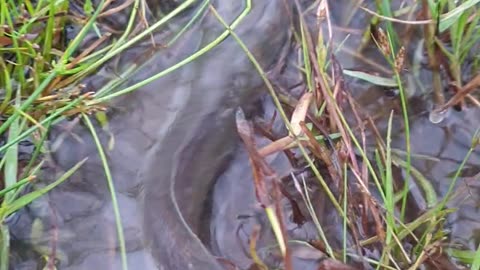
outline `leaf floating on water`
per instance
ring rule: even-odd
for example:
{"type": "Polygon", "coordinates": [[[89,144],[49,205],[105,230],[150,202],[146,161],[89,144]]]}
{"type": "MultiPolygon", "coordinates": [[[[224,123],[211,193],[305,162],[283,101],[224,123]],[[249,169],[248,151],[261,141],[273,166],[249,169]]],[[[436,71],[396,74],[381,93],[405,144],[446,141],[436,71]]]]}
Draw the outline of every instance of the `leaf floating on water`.
{"type": "Polygon", "coordinates": [[[359,71],[348,70],[344,69],[343,72],[345,75],[365,81],[366,81],[375,85],[387,87],[398,87],[397,81],[391,78],[387,78],[370,74],[365,72],[359,71]]]}

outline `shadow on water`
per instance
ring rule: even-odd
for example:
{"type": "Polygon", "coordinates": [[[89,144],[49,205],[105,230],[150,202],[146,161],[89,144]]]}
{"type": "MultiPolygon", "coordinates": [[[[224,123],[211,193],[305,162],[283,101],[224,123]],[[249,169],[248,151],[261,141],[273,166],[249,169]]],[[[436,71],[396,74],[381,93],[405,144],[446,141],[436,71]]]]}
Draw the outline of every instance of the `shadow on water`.
{"type": "MultiPolygon", "coordinates": [[[[118,198],[127,249],[129,269],[201,270],[230,269],[233,264],[242,269],[249,269],[253,263],[249,248],[252,234],[260,224],[260,236],[257,243],[259,256],[270,266],[282,268],[282,260],[263,210],[256,201],[248,155],[242,147],[235,128],[234,111],[241,105],[252,118],[271,119],[275,111],[259,75],[236,42],[230,37],[219,46],[188,65],[130,94],[117,98],[109,104],[108,127],[96,126],[107,152],[118,198]]],[[[12,230],[12,245],[17,256],[12,258],[11,269],[33,269],[41,267],[43,260],[39,254],[54,254],[58,261],[58,269],[121,269],[121,261],[112,205],[101,162],[89,131],[79,120],[75,119],[55,126],[50,135],[51,154],[43,176],[45,183],[53,179],[85,157],[89,157],[87,163],[65,183],[22,210],[9,220],[12,230]]],[[[472,136],[480,125],[478,108],[454,111],[440,124],[432,124],[427,116],[431,106],[427,92],[415,91],[410,101],[413,166],[429,179],[440,197],[447,191],[451,179],[469,148],[472,136]]],[[[236,31],[265,69],[275,76],[281,69],[281,77],[272,76],[278,87],[296,95],[305,89],[301,74],[296,67],[299,48],[291,44],[292,0],[254,1],[252,10],[236,31]]],[[[133,48],[114,61],[103,66],[97,75],[85,80],[89,91],[100,88],[128,67],[130,61],[141,66],[125,85],[131,85],[165,69],[217,37],[224,30],[212,15],[208,13],[171,48],[161,48],[152,54],[148,46],[133,48]]],[[[480,156],[475,151],[461,175],[460,185],[469,184],[463,197],[450,203],[460,210],[448,218],[451,242],[475,251],[479,241],[478,186],[474,183],[480,170],[480,156]]],[[[400,154],[405,147],[398,98],[385,90],[348,78],[351,93],[363,110],[374,118],[381,134],[385,135],[387,117],[392,109],[396,111],[394,146],[400,154]]],[[[369,17],[364,14],[353,19],[348,12],[350,1],[337,1],[331,8],[336,31],[335,43],[343,46],[336,56],[344,68],[372,69],[385,64],[370,66],[364,60],[381,58],[367,48],[363,60],[347,53],[360,46],[361,36],[355,33],[342,43],[348,32],[347,27],[354,29],[366,24],[369,17]]],[[[312,183],[312,200],[327,237],[335,249],[342,249],[342,219],[335,213],[318,186],[312,183]]],[[[285,198],[280,201],[286,217],[287,234],[291,239],[307,241],[319,238],[314,222],[308,218],[300,222],[295,221],[293,201],[285,198]]],[[[297,202],[301,201],[289,175],[299,171],[282,152],[267,159],[280,177],[285,177],[285,188],[297,202]]],[[[316,249],[291,243],[295,269],[317,269],[324,255],[316,249]]],[[[223,0],[215,4],[223,17],[231,22],[243,9],[243,1],[223,0]]],[[[419,213],[429,207],[420,195],[415,204],[419,213]]],[[[275,121],[274,128],[280,136],[287,134],[280,121],[275,121]]],[[[259,135],[256,142],[262,146],[270,141],[259,135]]],[[[307,213],[303,204],[298,212],[307,213]]],[[[311,15],[312,27],[316,27],[311,15]]]]}

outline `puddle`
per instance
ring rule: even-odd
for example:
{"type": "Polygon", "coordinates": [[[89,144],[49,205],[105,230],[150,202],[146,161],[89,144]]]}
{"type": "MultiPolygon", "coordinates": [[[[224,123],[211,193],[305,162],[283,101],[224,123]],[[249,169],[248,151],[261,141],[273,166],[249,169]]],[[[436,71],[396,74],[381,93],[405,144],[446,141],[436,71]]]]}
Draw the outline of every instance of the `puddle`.
{"type": "MultiPolygon", "coordinates": [[[[250,103],[266,93],[262,80],[245,54],[231,37],[205,55],[175,72],[150,84],[131,94],[115,99],[109,114],[108,133],[96,124],[101,141],[112,148],[107,153],[109,166],[114,180],[128,255],[128,266],[133,269],[221,269],[219,264],[195,235],[207,220],[201,216],[207,195],[220,171],[227,166],[239,141],[235,128],[234,113],[238,106],[250,103]]],[[[44,181],[48,182],[84,158],[89,157],[85,165],[63,185],[20,212],[11,222],[13,246],[30,243],[32,251],[54,254],[58,258],[58,269],[119,269],[121,261],[111,200],[102,164],[88,129],[81,123],[71,121],[56,125],[50,136],[50,145],[56,149],[49,164],[44,170],[44,181]],[[33,223],[42,225],[34,228],[33,223]]],[[[289,47],[290,36],[288,15],[283,1],[257,2],[236,32],[247,45],[266,71],[275,67],[282,52],[289,47]]],[[[224,30],[213,14],[203,17],[201,24],[185,34],[178,47],[160,50],[147,61],[127,84],[133,84],[166,68],[220,35],[224,30]]],[[[140,46],[129,51],[120,59],[103,67],[95,77],[86,80],[87,90],[99,87],[127,67],[115,65],[138,60],[130,56],[142,56],[146,49],[140,46]]],[[[243,8],[243,1],[219,1],[217,9],[225,20],[232,21],[243,8]]],[[[23,265],[34,265],[43,261],[25,250],[12,259],[13,269],[22,269],[23,265]]]]}

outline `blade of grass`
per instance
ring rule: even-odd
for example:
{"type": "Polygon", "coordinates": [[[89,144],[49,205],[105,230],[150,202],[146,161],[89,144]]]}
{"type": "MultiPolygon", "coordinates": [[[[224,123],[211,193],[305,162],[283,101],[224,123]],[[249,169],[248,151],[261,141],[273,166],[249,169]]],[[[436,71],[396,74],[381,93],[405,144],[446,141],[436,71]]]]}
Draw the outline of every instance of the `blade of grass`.
{"type": "Polygon", "coordinates": [[[78,34],[69,44],[61,58],[58,65],[54,68],[59,72],[62,72],[65,68],[67,64],[69,59],[73,54],[80,44],[84,39],[87,34],[94,25],[94,23],[96,20],[101,11],[102,10],[106,0],[101,0],[92,16],[89,19],[85,25],[80,31],[78,34]]]}
{"type": "Polygon", "coordinates": [[[84,159],[78,163],[62,175],[59,179],[43,188],[32,192],[25,195],[15,200],[10,204],[4,205],[0,208],[0,218],[4,218],[17,211],[25,206],[29,204],[36,199],[44,195],[48,192],[62,183],[66,180],[75,172],[82,166],[87,159],[84,159]]]}
{"type": "Polygon", "coordinates": [[[8,226],[3,222],[0,222],[0,270],[8,270],[9,260],[10,240],[10,235],[8,226]]]}
{"type": "MultiPolygon", "coordinates": [[[[238,36],[233,30],[223,19],[214,8],[210,5],[210,9],[215,16],[220,22],[227,30],[226,31],[235,39],[252,63],[264,82],[273,100],[275,105],[279,112],[281,117],[289,132],[292,134],[294,130],[289,121],[289,120],[271,83],[266,76],[265,72],[250,51],[246,45],[238,36]]],[[[323,178],[311,159],[308,154],[306,150],[299,141],[299,139],[294,135],[295,142],[296,141],[303,156],[306,160],[317,178],[320,182],[324,190],[334,206],[341,215],[344,215],[343,210],[323,178]]]]}
{"type": "MultiPolygon", "coordinates": [[[[409,182],[411,171],[411,145],[410,136],[409,119],[407,105],[407,98],[406,91],[403,85],[400,74],[400,69],[399,71],[394,62],[389,61],[390,65],[391,65],[394,72],[394,76],[397,82],[400,92],[400,96],[402,111],[403,120],[405,131],[404,130],[406,153],[406,166],[405,179],[407,179],[404,185],[403,194],[402,192],[403,197],[401,209],[401,214],[400,218],[403,222],[405,215],[406,203],[409,189],[408,180],[409,182]]],[[[391,53],[391,58],[394,59],[396,58],[396,51],[393,42],[392,37],[387,31],[387,36],[389,41],[391,53]]]]}
{"type": "Polygon", "coordinates": [[[89,129],[92,136],[96,145],[98,153],[102,162],[112,201],[113,208],[119,245],[120,245],[120,252],[122,263],[122,270],[128,270],[126,251],[125,241],[124,237],[122,221],[118,204],[115,188],[110,170],[106,156],[96,131],[88,116],[82,114],[83,119],[89,129]]]}
{"type": "Polygon", "coordinates": [[[350,70],[344,69],[343,72],[345,75],[365,81],[366,81],[375,85],[389,87],[398,87],[398,82],[395,80],[391,78],[387,78],[374,75],[359,71],[350,70]]]}
{"type": "Polygon", "coordinates": [[[452,192],[457,182],[457,181],[461,174],[466,163],[469,159],[471,155],[474,151],[478,145],[480,139],[479,134],[480,129],[479,130],[478,128],[473,136],[471,145],[468,151],[457,170],[453,178],[450,183],[449,187],[444,197],[438,205],[437,208],[442,209],[445,207],[452,195],[452,192]]]}
{"type": "Polygon", "coordinates": [[[272,207],[268,206],[265,209],[266,214],[271,224],[271,226],[275,236],[281,252],[283,256],[285,256],[287,248],[285,244],[286,242],[283,236],[280,226],[279,221],[275,213],[275,211],[272,207]]]}
{"type": "Polygon", "coordinates": [[[310,91],[314,91],[312,76],[312,70],[311,66],[310,59],[308,56],[308,46],[305,35],[305,27],[302,21],[300,23],[301,30],[300,28],[301,34],[301,40],[302,50],[304,62],[304,71],[306,78],[307,86],[309,90],[310,91]]]}
{"type": "Polygon", "coordinates": [[[47,61],[45,62],[50,62],[51,58],[51,52],[53,39],[53,35],[55,24],[55,18],[54,16],[56,8],[55,7],[55,1],[50,1],[49,8],[49,14],[47,22],[47,25],[43,33],[45,35],[43,47],[43,53],[42,57],[47,61]]]}
{"type": "Polygon", "coordinates": [[[474,256],[474,259],[472,263],[471,269],[474,270],[480,270],[480,244],[479,244],[474,256]]]}
{"type": "Polygon", "coordinates": [[[197,21],[201,14],[202,15],[204,10],[205,10],[208,5],[210,1],[208,0],[204,1],[203,1],[199,8],[197,10],[186,25],[167,43],[167,46],[171,46],[180,36],[184,34],[184,33],[193,23],[197,21]]]}
{"type": "Polygon", "coordinates": [[[480,0],[466,0],[454,9],[445,14],[442,15],[441,18],[439,25],[439,31],[442,32],[445,30],[450,28],[460,17],[465,11],[480,2],[480,0]]]}
{"type": "Polygon", "coordinates": [[[0,198],[4,196],[6,193],[14,190],[30,182],[35,179],[35,176],[29,176],[19,181],[12,185],[1,190],[0,191],[0,198]]]}
{"type": "MultiPolygon", "coordinates": [[[[81,72],[80,77],[94,70],[101,65],[124,50],[128,48],[132,45],[141,40],[146,36],[151,33],[156,29],[164,24],[194,3],[197,0],[186,0],[174,10],[162,18],[154,24],[145,30],[140,34],[135,36],[124,43],[117,47],[112,48],[105,56],[97,60],[93,63],[86,69],[81,72]]],[[[184,66],[180,65],[177,67],[184,66]]],[[[206,0],[204,1],[210,1],[206,0]]]]}
{"type": "MultiPolygon", "coordinates": [[[[53,124],[63,119],[61,116],[64,112],[72,108],[83,100],[84,100],[84,96],[79,98],[71,102],[65,106],[57,110],[48,117],[47,117],[38,123],[43,126],[47,123],[52,122],[51,124],[53,124]]],[[[0,147],[0,153],[4,151],[10,147],[12,145],[24,139],[30,135],[32,133],[38,129],[38,127],[37,126],[33,126],[28,129],[22,133],[16,138],[10,142],[9,142],[3,146],[0,147]]]]}
{"type": "MultiPolygon", "coordinates": [[[[7,150],[5,156],[5,162],[4,173],[5,181],[4,183],[6,188],[13,186],[17,181],[18,159],[18,143],[13,143],[7,150]]],[[[14,141],[18,137],[20,130],[19,119],[15,119],[17,120],[13,121],[9,129],[8,140],[10,142],[14,141]]],[[[20,99],[20,88],[18,87],[17,91],[17,95],[15,101],[15,106],[18,106],[20,99]]],[[[3,204],[8,201],[11,194],[7,193],[6,198],[3,203],[3,204]]]]}
{"type": "MultiPolygon", "coordinates": [[[[24,172],[22,176],[23,178],[27,177],[27,175],[29,172],[31,168],[39,156],[43,146],[48,134],[48,132],[43,132],[41,137],[39,141],[35,143],[35,149],[29,161],[29,163],[25,166],[23,170],[24,172]]],[[[47,131],[51,129],[50,128],[51,122],[48,122],[46,128],[47,131]]]]}
{"type": "Polygon", "coordinates": [[[0,135],[4,133],[15,120],[20,116],[20,112],[18,111],[26,111],[29,107],[40,95],[43,91],[49,84],[57,75],[57,71],[52,71],[49,75],[40,85],[34,92],[30,94],[28,98],[23,102],[19,109],[20,110],[15,112],[1,125],[0,126],[0,135]]]}
{"type": "MultiPolygon", "coordinates": [[[[199,57],[206,53],[215,47],[228,37],[230,34],[229,30],[226,30],[221,34],[214,40],[193,54],[186,58],[180,61],[168,68],[147,79],[119,91],[106,96],[96,96],[95,100],[90,103],[93,104],[106,101],[118,96],[134,91],[141,87],[146,85],[162,77],[187,64],[193,61],[199,57]]],[[[239,16],[237,16],[230,26],[226,25],[231,29],[235,29],[249,12],[250,12],[251,8],[251,0],[246,0],[246,6],[239,16]]]]}
{"type": "Polygon", "coordinates": [[[393,111],[391,111],[388,121],[386,145],[385,178],[385,188],[384,186],[386,199],[384,203],[386,210],[386,222],[387,226],[386,235],[386,240],[385,238],[386,245],[389,245],[392,239],[392,235],[395,230],[395,221],[394,217],[395,209],[394,196],[393,183],[392,168],[391,145],[391,135],[392,127],[393,111]]]}
{"type": "MultiPolygon", "coordinates": [[[[24,190],[26,186],[27,185],[22,185],[15,189],[14,191],[10,201],[7,202],[10,203],[21,195],[24,190]]],[[[34,176],[37,175],[40,170],[41,167],[42,169],[43,162],[42,160],[32,171],[32,172],[31,176],[33,177],[33,179],[37,178],[34,176]]]]}
{"type": "Polygon", "coordinates": [[[11,81],[10,74],[8,69],[4,62],[3,58],[0,58],[0,67],[3,71],[3,76],[4,80],[3,82],[5,86],[5,95],[2,102],[0,106],[0,113],[3,113],[4,111],[7,107],[8,106],[12,96],[13,91],[12,88],[13,83],[11,81]]]}
{"type": "Polygon", "coordinates": [[[303,191],[301,194],[302,198],[306,204],[308,210],[313,220],[319,235],[325,246],[327,253],[331,258],[335,259],[334,251],[333,250],[327,239],[323,229],[318,218],[316,214],[315,209],[311,201],[307,185],[305,179],[302,175],[302,179],[303,191]]]}

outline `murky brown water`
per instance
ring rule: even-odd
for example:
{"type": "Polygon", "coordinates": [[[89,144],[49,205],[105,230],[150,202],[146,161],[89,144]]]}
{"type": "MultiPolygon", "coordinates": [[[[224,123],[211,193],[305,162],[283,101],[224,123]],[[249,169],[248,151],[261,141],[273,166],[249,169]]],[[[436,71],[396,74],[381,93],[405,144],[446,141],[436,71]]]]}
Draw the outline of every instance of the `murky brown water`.
{"type": "MultiPolygon", "coordinates": [[[[205,201],[214,181],[228,164],[239,141],[234,124],[234,113],[237,107],[250,104],[266,93],[259,75],[237,43],[231,38],[187,66],[131,94],[114,100],[109,117],[109,130],[100,134],[105,145],[114,140],[113,148],[108,153],[108,160],[115,183],[125,234],[130,269],[221,269],[220,265],[197,237],[202,226],[208,227],[208,219],[202,217],[205,201]]],[[[50,167],[45,169],[48,180],[60,174],[85,157],[89,157],[86,165],[65,184],[24,210],[17,221],[12,223],[12,234],[16,243],[31,242],[34,249],[48,250],[54,246],[60,269],[120,269],[120,258],[112,205],[105,180],[103,168],[88,130],[80,123],[66,122],[55,127],[50,145],[55,149],[50,167]],[[36,219],[40,220],[44,230],[32,240],[29,225],[36,219]]],[[[290,35],[288,10],[291,3],[278,0],[254,3],[251,11],[236,31],[267,72],[275,66],[281,53],[289,47],[290,35]]],[[[172,49],[162,49],[148,60],[129,83],[133,83],[161,71],[216,38],[224,29],[210,13],[172,49]]],[[[215,5],[225,21],[232,21],[244,8],[243,1],[220,1],[215,5]]],[[[111,71],[121,72],[128,67],[116,66],[117,61],[102,68],[98,76],[88,79],[87,88],[94,89],[103,85],[112,76],[111,71]]],[[[23,255],[27,258],[12,262],[15,269],[29,268],[36,263],[29,254],[23,255]]],[[[124,64],[132,60],[131,56],[141,56],[143,50],[149,52],[151,48],[139,47],[126,53],[119,63],[124,64]]]]}
{"type": "MultiPolygon", "coordinates": [[[[256,225],[260,225],[259,256],[271,266],[282,267],[275,241],[263,211],[256,202],[249,161],[236,133],[233,113],[239,105],[255,105],[244,107],[250,114],[268,119],[274,114],[271,102],[266,96],[263,82],[234,39],[227,39],[220,46],[194,62],[138,91],[113,101],[109,114],[109,132],[97,127],[104,145],[114,143],[108,154],[122,217],[130,269],[224,269],[215,256],[221,257],[243,269],[248,269],[252,263],[248,242],[256,225]]],[[[35,269],[41,263],[38,253],[55,253],[59,260],[58,269],[121,269],[121,263],[112,205],[102,166],[88,130],[74,121],[61,123],[52,130],[51,146],[56,149],[45,172],[45,181],[52,180],[84,157],[90,157],[86,165],[67,182],[21,211],[11,220],[14,249],[22,251],[12,261],[12,269],[35,269]],[[43,226],[35,235],[30,234],[34,222],[43,226]]],[[[411,136],[413,153],[423,157],[413,157],[413,166],[431,181],[440,196],[446,192],[452,176],[468,150],[473,133],[480,125],[480,111],[472,108],[462,112],[452,112],[441,124],[432,124],[427,117],[431,107],[422,93],[412,96],[411,136]]],[[[276,70],[274,79],[282,89],[288,89],[302,81],[299,71],[294,68],[298,47],[291,46],[289,11],[294,1],[275,0],[266,2],[255,1],[251,12],[236,31],[249,47],[266,70],[276,70]],[[278,78],[278,62],[288,65],[278,78]],[[287,48],[291,51],[286,60],[281,57],[287,48]]],[[[223,29],[212,15],[208,15],[175,46],[156,52],[127,84],[131,84],[166,68],[215,38],[223,29]]],[[[473,185],[465,200],[453,202],[461,209],[449,218],[451,241],[473,250],[478,246],[479,238],[478,192],[473,185]]],[[[351,93],[369,114],[378,114],[377,123],[382,134],[386,132],[386,118],[391,108],[398,109],[398,98],[387,97],[384,90],[349,79],[351,93]]],[[[316,186],[312,184],[312,201],[319,206],[316,210],[327,236],[334,248],[341,248],[342,222],[316,186]]],[[[291,203],[285,199],[282,204],[287,214],[287,232],[291,239],[302,240],[319,239],[313,220],[308,219],[301,225],[293,222],[291,203]]],[[[293,243],[294,269],[316,269],[323,255],[316,250],[293,243]]],[[[368,17],[357,16],[347,25],[349,1],[339,1],[331,6],[336,27],[363,25],[368,17]]],[[[86,81],[91,89],[98,88],[111,78],[113,70],[118,73],[123,72],[116,62],[107,64],[97,75],[86,81]]],[[[242,1],[223,0],[216,4],[224,18],[233,19],[243,7],[242,1]]],[[[268,159],[279,176],[288,176],[293,170],[283,153],[268,159]]],[[[467,164],[459,184],[480,172],[480,156],[476,151],[467,164]]],[[[372,68],[347,53],[340,52],[337,57],[344,68],[372,68]]],[[[400,113],[395,119],[394,147],[404,149],[400,113]]],[[[120,61],[124,65],[140,54],[149,48],[139,47],[126,53],[120,61]]],[[[354,34],[343,44],[347,48],[358,48],[359,36],[354,34]]],[[[347,34],[337,30],[335,40],[341,42],[347,34]]],[[[286,179],[286,185],[296,197],[292,182],[286,179]]],[[[279,134],[285,133],[281,123],[276,122],[279,134]]],[[[266,138],[258,138],[259,145],[269,143],[266,138]]]]}

